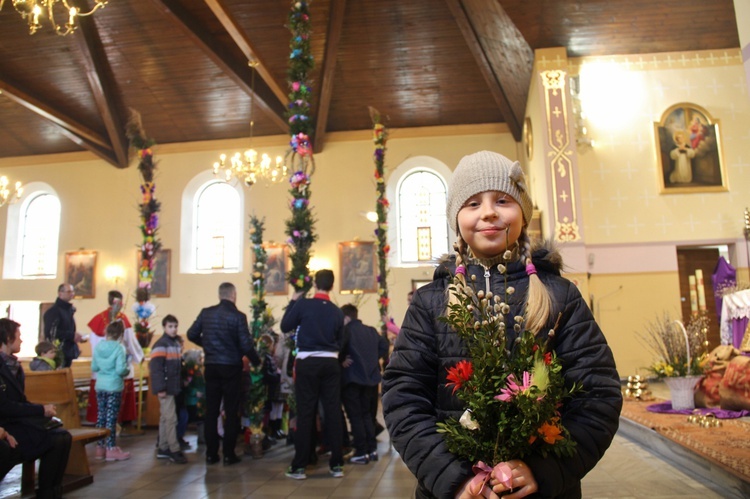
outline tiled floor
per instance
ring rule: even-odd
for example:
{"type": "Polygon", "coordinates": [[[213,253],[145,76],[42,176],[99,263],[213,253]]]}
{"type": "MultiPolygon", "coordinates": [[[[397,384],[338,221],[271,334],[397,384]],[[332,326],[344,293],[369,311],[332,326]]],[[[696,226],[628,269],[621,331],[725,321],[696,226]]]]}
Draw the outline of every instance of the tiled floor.
{"type": "MultiPolygon", "coordinates": [[[[379,436],[379,462],[362,465],[346,465],[344,478],[336,479],[329,476],[326,458],[317,465],[308,469],[308,479],[300,481],[286,478],[284,472],[293,455],[293,447],[279,444],[271,449],[262,460],[245,456],[241,463],[228,467],[220,465],[206,466],[202,447],[187,453],[189,464],[179,465],[156,459],[154,454],[155,430],[147,430],[144,436],[121,438],[119,442],[122,448],[132,452],[133,458],[127,462],[105,463],[94,460],[94,446],[89,444],[88,449],[95,479],[94,483],[67,495],[68,498],[107,498],[131,497],[140,499],[171,498],[191,499],[205,498],[367,498],[380,499],[393,498],[406,499],[412,496],[415,480],[395,451],[390,448],[386,431],[379,436]]],[[[600,464],[583,480],[583,495],[587,498],[716,498],[720,496],[689,476],[618,435],[600,464]]],[[[20,465],[0,484],[0,499],[19,498],[20,465]]],[[[196,437],[190,434],[187,439],[195,445],[196,437]]]]}

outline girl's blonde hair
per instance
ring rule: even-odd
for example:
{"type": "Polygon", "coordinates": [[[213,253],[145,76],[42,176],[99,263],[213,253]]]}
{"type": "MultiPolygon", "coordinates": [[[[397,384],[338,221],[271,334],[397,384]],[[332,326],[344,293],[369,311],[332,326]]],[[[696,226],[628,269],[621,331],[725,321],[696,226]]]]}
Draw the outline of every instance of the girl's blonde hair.
{"type": "MultiPolygon", "coordinates": [[[[529,279],[529,283],[524,316],[525,320],[525,329],[537,334],[546,324],[552,311],[552,301],[549,292],[538,276],[531,258],[531,243],[525,225],[518,240],[519,257],[524,262],[529,279]]],[[[459,233],[457,241],[454,246],[456,253],[456,277],[462,287],[466,285],[465,270],[465,264],[468,260],[468,246],[459,233]]],[[[448,286],[448,305],[457,304],[458,300],[455,288],[448,286]]]]}

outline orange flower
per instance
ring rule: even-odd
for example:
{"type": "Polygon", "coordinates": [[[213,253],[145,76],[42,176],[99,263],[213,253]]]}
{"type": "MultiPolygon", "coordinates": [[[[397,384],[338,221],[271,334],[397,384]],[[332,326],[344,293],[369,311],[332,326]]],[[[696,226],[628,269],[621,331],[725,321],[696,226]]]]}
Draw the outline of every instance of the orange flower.
{"type": "Polygon", "coordinates": [[[561,434],[562,430],[556,421],[556,417],[554,421],[546,422],[537,430],[539,434],[547,444],[554,445],[557,441],[565,439],[561,434]]]}
{"type": "Polygon", "coordinates": [[[466,360],[462,360],[452,367],[447,369],[448,373],[447,378],[450,382],[446,384],[447,386],[454,385],[453,394],[467,382],[473,373],[473,366],[471,362],[466,360]]]}

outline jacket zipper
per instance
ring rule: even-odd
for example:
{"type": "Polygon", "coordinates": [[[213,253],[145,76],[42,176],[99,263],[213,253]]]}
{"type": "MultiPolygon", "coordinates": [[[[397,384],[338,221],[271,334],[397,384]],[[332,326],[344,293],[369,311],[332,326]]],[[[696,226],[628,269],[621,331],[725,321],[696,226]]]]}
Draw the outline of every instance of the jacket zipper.
{"type": "Polygon", "coordinates": [[[485,270],[484,275],[486,287],[485,288],[485,293],[491,291],[490,288],[490,269],[483,265],[482,266],[485,270]]]}

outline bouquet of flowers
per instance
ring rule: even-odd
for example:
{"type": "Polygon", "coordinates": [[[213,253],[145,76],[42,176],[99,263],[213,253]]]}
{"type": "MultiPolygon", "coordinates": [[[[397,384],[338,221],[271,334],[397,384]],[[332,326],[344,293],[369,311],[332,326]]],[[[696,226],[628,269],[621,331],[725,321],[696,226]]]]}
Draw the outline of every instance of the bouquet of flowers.
{"type": "MultiPolygon", "coordinates": [[[[559,407],[564,399],[581,388],[577,385],[565,388],[561,363],[549,344],[555,333],[552,329],[544,340],[523,329],[524,317],[513,317],[514,324],[508,326],[506,317],[510,312],[508,298],[515,290],[506,284],[504,297],[476,289],[475,276],[464,285],[455,277],[450,289],[458,298],[457,303],[450,304],[445,320],[466,342],[472,360],[462,360],[448,370],[449,384],[467,408],[459,420],[452,418],[437,424],[450,451],[475,463],[476,478],[485,483],[489,478],[491,467],[495,467],[497,477],[510,486],[510,469],[504,462],[511,459],[521,458],[537,451],[546,456],[551,452],[559,456],[573,455],[575,444],[560,421],[559,407]],[[517,333],[517,339],[508,346],[506,333],[509,326],[517,333]]],[[[505,273],[504,265],[497,265],[500,272],[505,273]]]]}
{"type": "Polygon", "coordinates": [[[645,326],[646,334],[639,335],[644,344],[656,356],[656,361],[647,368],[651,372],[659,378],[672,377],[683,377],[689,375],[702,375],[708,367],[708,343],[707,339],[708,325],[708,318],[704,316],[695,316],[683,326],[681,322],[670,319],[669,315],[665,314],[645,326]]]}

